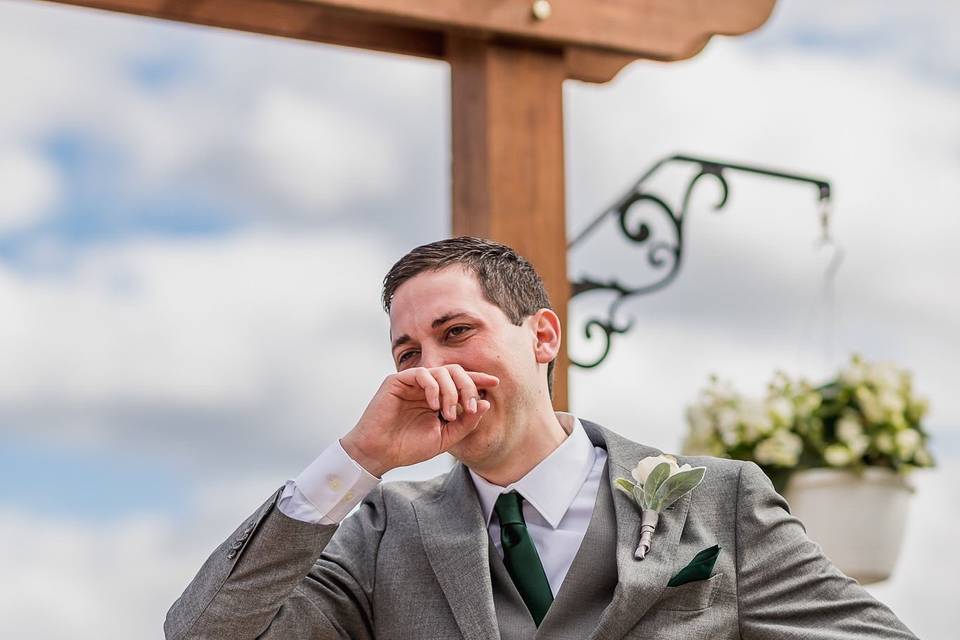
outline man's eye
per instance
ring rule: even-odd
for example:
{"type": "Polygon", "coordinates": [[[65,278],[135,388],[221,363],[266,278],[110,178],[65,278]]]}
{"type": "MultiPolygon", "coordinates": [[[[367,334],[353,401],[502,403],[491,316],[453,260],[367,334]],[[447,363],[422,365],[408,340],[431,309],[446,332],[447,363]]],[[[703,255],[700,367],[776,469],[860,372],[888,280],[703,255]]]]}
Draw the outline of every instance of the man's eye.
{"type": "Polygon", "coordinates": [[[447,337],[455,337],[461,334],[470,329],[470,327],[466,325],[458,325],[450,328],[447,332],[447,337]]]}
{"type": "Polygon", "coordinates": [[[412,351],[407,351],[401,354],[397,360],[398,364],[402,364],[407,358],[416,352],[415,350],[410,350],[412,351]]]}

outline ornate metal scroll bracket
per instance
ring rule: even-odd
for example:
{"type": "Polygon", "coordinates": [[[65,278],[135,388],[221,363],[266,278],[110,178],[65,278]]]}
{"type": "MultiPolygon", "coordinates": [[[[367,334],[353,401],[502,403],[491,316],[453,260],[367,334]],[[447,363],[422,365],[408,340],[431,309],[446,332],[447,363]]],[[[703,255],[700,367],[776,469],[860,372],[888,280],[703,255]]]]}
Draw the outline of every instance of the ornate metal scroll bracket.
{"type": "Polygon", "coordinates": [[[751,173],[778,179],[805,182],[817,187],[824,241],[829,238],[830,207],[831,188],[828,181],[760,167],[711,160],[685,155],[673,155],[658,161],[647,170],[624,195],[611,206],[605,209],[568,243],[568,252],[580,245],[608,218],[616,216],[621,234],[645,251],[647,264],[658,274],[652,282],[636,287],[627,286],[614,279],[603,281],[587,276],[571,282],[571,300],[585,293],[599,291],[612,292],[614,296],[605,316],[591,316],[582,327],[587,341],[602,340],[602,351],[599,357],[589,361],[580,361],[571,357],[571,364],[583,368],[594,368],[605,360],[611,349],[614,335],[627,333],[633,326],[633,320],[621,321],[616,317],[620,306],[630,297],[652,293],[666,286],[676,278],[684,259],[684,227],[694,189],[705,178],[712,178],[720,187],[720,197],[713,207],[718,211],[726,206],[730,190],[726,175],[730,171],[751,173]],[[676,163],[693,164],[699,169],[684,190],[678,208],[671,207],[664,199],[646,190],[644,185],[664,166],[676,163]],[[658,212],[668,224],[667,228],[673,238],[665,239],[658,237],[654,226],[641,213],[639,204],[658,212]]]}

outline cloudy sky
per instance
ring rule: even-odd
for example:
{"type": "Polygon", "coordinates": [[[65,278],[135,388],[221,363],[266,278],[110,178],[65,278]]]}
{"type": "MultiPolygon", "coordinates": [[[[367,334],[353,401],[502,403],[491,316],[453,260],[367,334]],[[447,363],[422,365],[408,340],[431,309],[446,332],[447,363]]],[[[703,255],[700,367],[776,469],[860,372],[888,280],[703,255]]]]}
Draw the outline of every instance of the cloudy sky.
{"type": "MultiPolygon", "coordinates": [[[[213,547],[270,493],[352,425],[391,365],[378,293],[383,272],[408,248],[449,234],[449,73],[440,63],[191,27],[21,0],[0,0],[0,457],[0,636],[40,638],[160,638],[162,616],[213,547]]],[[[960,43],[954,35],[960,12],[952,2],[843,2],[781,0],[769,24],[749,37],[715,40],[692,61],[673,64],[634,63],[607,85],[565,85],[568,218],[572,236],[656,160],[676,151],[829,177],[835,188],[835,238],[844,253],[831,305],[823,279],[834,249],[819,247],[815,191],[808,187],[731,174],[731,202],[720,214],[709,210],[718,192],[707,182],[696,191],[688,229],[688,260],[674,285],[621,309],[636,325],[599,370],[571,374],[572,410],[636,439],[675,451],[684,433],[683,410],[712,371],[757,394],[776,368],[817,378],[836,368],[851,352],[908,366],[933,405],[927,422],[940,468],[920,474],[903,554],[893,580],[870,589],[924,638],[947,638],[960,623],[951,588],[959,563],[942,559],[960,525],[960,398],[952,391],[960,359],[960,299],[948,292],[960,263],[955,247],[960,227],[960,43]]],[[[608,225],[570,254],[570,274],[647,282],[644,258],[608,225]]],[[[678,197],[688,172],[668,171],[653,184],[668,200],[678,197]]],[[[423,478],[446,468],[446,459],[396,474],[423,478]]],[[[588,358],[592,348],[570,328],[573,355],[588,358]]],[[[604,307],[594,299],[573,307],[574,320],[604,307]]]]}

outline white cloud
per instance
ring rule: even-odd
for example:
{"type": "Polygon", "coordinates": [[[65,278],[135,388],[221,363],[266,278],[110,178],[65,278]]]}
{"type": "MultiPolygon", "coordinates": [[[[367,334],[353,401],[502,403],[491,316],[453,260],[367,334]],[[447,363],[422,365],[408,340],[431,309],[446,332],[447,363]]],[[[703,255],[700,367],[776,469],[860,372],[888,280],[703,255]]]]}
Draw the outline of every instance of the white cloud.
{"type": "Polygon", "coordinates": [[[960,44],[954,36],[954,27],[960,19],[960,6],[951,0],[924,0],[920,2],[897,1],[884,3],[882,10],[877,10],[877,4],[868,0],[849,0],[839,3],[822,0],[781,0],[777,4],[771,19],[762,29],[748,38],[759,50],[774,49],[820,50],[851,59],[880,61],[915,75],[919,80],[936,84],[951,83],[956,87],[960,68],[960,44]]]}
{"type": "Polygon", "coordinates": [[[48,640],[59,638],[98,639],[161,638],[163,618],[167,609],[202,562],[204,553],[170,522],[151,516],[141,516],[110,524],[86,524],[65,522],[54,518],[42,519],[14,511],[0,511],[0,552],[5,578],[0,585],[0,633],[3,637],[48,640]]]}
{"type": "Polygon", "coordinates": [[[165,514],[143,512],[105,521],[74,520],[37,514],[24,510],[0,506],[0,563],[4,568],[4,580],[0,582],[0,637],[51,640],[68,637],[84,640],[128,640],[132,638],[162,638],[162,625],[166,612],[187,585],[209,554],[283,482],[272,477],[247,474],[228,483],[204,485],[195,495],[186,514],[178,519],[165,514]]]}
{"type": "Polygon", "coordinates": [[[59,188],[59,179],[54,168],[44,159],[28,149],[14,147],[6,149],[0,148],[0,224],[0,231],[22,227],[42,217],[56,201],[59,188]]]}
{"type": "MultiPolygon", "coordinates": [[[[424,105],[420,97],[441,91],[446,81],[446,68],[437,63],[244,35],[76,9],[6,3],[0,9],[0,76],[6,98],[0,105],[0,137],[38,144],[62,133],[83,133],[83,142],[96,144],[103,167],[87,161],[86,171],[97,169],[100,190],[131,201],[185,192],[201,193],[231,212],[272,223],[316,220],[355,213],[377,201],[416,206],[424,190],[403,189],[416,176],[434,174],[440,184],[446,169],[438,154],[447,135],[433,126],[444,111],[445,101],[424,105]],[[151,87],[138,69],[154,64],[175,66],[171,84],[151,87]],[[391,78],[350,83],[349,78],[376,78],[386,69],[405,80],[399,85],[391,78]]],[[[432,190],[443,196],[445,187],[432,190]]]]}
{"type": "Polygon", "coordinates": [[[142,439],[174,442],[182,455],[198,455],[196,443],[173,436],[179,429],[221,451],[227,433],[231,446],[253,455],[257,441],[279,449],[309,446],[315,455],[322,443],[346,431],[390,367],[386,318],[379,306],[379,282],[394,258],[379,242],[351,236],[298,236],[264,233],[238,235],[216,240],[149,241],[101,248],[79,255],[68,275],[28,276],[0,268],[0,336],[6,356],[0,360],[0,375],[8,380],[0,394],[8,425],[34,432],[67,433],[74,437],[144,444],[142,439]]]}
{"type": "Polygon", "coordinates": [[[349,203],[359,193],[369,196],[383,197],[395,191],[398,185],[401,160],[390,141],[389,132],[357,115],[334,108],[317,100],[311,101],[286,90],[269,90],[260,97],[252,119],[251,149],[249,154],[257,164],[258,172],[276,191],[290,197],[297,210],[337,209],[349,203]]]}

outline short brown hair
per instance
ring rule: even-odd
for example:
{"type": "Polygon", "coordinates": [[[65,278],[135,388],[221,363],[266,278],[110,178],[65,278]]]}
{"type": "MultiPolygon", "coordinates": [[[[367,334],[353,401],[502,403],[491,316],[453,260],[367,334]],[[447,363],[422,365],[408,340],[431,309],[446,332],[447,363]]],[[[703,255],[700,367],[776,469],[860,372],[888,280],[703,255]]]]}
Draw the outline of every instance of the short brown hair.
{"type": "MultiPolygon", "coordinates": [[[[488,240],[466,236],[441,240],[416,247],[405,255],[393,265],[384,278],[382,297],[383,308],[389,314],[393,296],[402,284],[424,271],[438,271],[452,265],[459,265],[475,275],[486,300],[502,310],[512,324],[520,326],[524,319],[542,308],[552,309],[543,281],[531,263],[508,246],[488,240]]],[[[547,372],[548,388],[552,398],[554,361],[550,361],[547,372]]]]}

